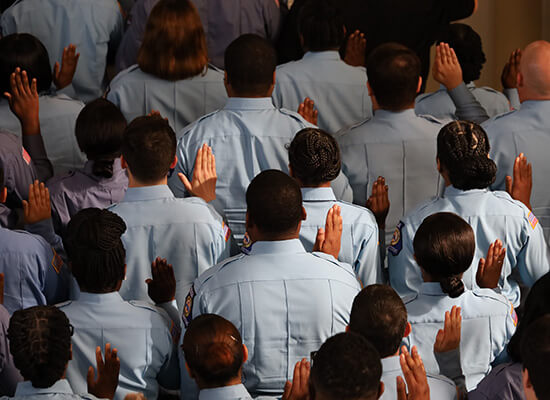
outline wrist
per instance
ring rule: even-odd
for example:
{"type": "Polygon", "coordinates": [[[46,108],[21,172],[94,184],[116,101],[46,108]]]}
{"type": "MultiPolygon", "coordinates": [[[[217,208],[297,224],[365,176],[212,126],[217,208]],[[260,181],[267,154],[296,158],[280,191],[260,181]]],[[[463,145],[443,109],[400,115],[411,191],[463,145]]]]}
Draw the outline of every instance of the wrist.
{"type": "Polygon", "coordinates": [[[33,135],[40,134],[40,126],[39,117],[37,116],[32,116],[34,117],[29,117],[20,119],[22,130],[23,135],[33,135]]]}

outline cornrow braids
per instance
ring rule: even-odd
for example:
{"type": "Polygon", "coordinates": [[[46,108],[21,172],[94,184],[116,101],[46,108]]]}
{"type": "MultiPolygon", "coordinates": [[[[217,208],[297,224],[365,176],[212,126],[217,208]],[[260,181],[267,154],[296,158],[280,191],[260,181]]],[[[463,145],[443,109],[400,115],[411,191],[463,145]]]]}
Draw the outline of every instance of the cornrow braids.
{"type": "Polygon", "coordinates": [[[125,257],[125,249],[121,239],[122,234],[126,231],[126,224],[118,215],[106,210],[95,208],[89,208],[80,211],[72,218],[67,227],[67,233],[64,239],[64,244],[71,263],[72,272],[81,288],[94,293],[103,293],[115,290],[117,283],[124,279],[125,257]]]}
{"type": "Polygon", "coordinates": [[[46,388],[50,387],[63,376],[68,362],[71,357],[71,337],[73,329],[64,313],[55,306],[37,306],[17,311],[11,316],[8,334],[10,349],[15,365],[20,371],[25,380],[30,380],[33,386],[37,388],[46,388]]]}
{"type": "Polygon", "coordinates": [[[341,163],[340,150],[337,142],[329,133],[317,128],[305,128],[298,132],[291,143],[288,147],[289,155],[289,163],[295,177],[299,179],[304,186],[318,186],[323,183],[332,181],[337,178],[341,170],[341,163]]]}
{"type": "Polygon", "coordinates": [[[486,188],[493,183],[496,177],[497,167],[493,160],[489,159],[490,144],[486,133],[481,126],[475,123],[466,121],[455,121],[448,124],[441,129],[437,139],[437,156],[441,164],[447,171],[450,179],[453,186],[461,190],[482,189],[486,188]]]}

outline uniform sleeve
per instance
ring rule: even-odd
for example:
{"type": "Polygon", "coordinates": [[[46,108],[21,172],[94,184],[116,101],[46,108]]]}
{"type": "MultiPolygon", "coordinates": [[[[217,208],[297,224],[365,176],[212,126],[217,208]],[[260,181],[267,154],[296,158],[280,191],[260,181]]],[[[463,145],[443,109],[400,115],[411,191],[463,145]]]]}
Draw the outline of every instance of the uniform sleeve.
{"type": "Polygon", "coordinates": [[[525,238],[525,245],[518,254],[516,268],[518,268],[522,282],[526,285],[530,287],[541,277],[550,271],[550,254],[548,246],[545,240],[543,230],[535,215],[530,210],[524,222],[523,234],[525,238]]]}
{"type": "Polygon", "coordinates": [[[219,225],[209,226],[203,233],[199,233],[202,237],[197,237],[196,247],[198,266],[198,275],[202,274],[205,271],[219,262],[229,257],[229,241],[231,237],[231,232],[229,227],[220,219],[219,225]]]}
{"type": "Polygon", "coordinates": [[[466,18],[472,15],[474,11],[476,0],[444,0],[447,19],[446,22],[450,22],[455,21],[466,18]]]}
{"type": "Polygon", "coordinates": [[[508,310],[504,317],[491,317],[491,330],[492,352],[492,356],[494,357],[493,366],[506,362],[510,360],[506,347],[515,332],[518,321],[518,317],[514,308],[513,305],[505,300],[507,302],[508,310]]]}
{"type": "Polygon", "coordinates": [[[41,133],[36,135],[22,135],[22,142],[24,147],[30,156],[38,178],[41,182],[45,182],[53,176],[53,167],[47,156],[43,139],[41,133]]]}
{"type": "Polygon", "coordinates": [[[171,190],[176,197],[183,198],[188,196],[184,186],[178,177],[178,173],[183,173],[190,181],[191,179],[189,168],[186,163],[185,155],[183,149],[183,143],[181,139],[179,139],[177,147],[177,154],[178,160],[175,168],[168,180],[168,185],[171,190]]]}
{"type": "Polygon", "coordinates": [[[343,172],[341,171],[337,178],[331,182],[331,186],[337,199],[342,201],[351,202],[353,201],[353,191],[347,178],[343,172]]]}
{"type": "Polygon", "coordinates": [[[520,102],[518,90],[515,88],[511,88],[513,89],[505,89],[504,88],[503,93],[509,101],[511,109],[518,110],[521,108],[521,102],[520,102]]]}
{"type": "Polygon", "coordinates": [[[179,334],[174,332],[179,332],[174,326],[173,322],[168,320],[168,315],[166,318],[167,322],[171,324],[170,329],[167,325],[166,334],[168,339],[166,353],[167,353],[167,357],[157,376],[158,383],[163,387],[170,390],[176,390],[180,388],[180,368],[178,356],[178,348],[179,334]]]}
{"type": "Polygon", "coordinates": [[[414,234],[410,226],[400,222],[397,226],[388,249],[388,263],[390,284],[398,293],[402,297],[417,293],[423,281],[420,270],[414,259],[413,240],[414,234]]]}
{"type": "Polygon", "coordinates": [[[0,306],[0,393],[3,395],[14,396],[17,384],[19,382],[24,380],[17,369],[14,365],[12,356],[9,349],[9,343],[7,337],[7,332],[9,324],[9,320],[10,316],[7,310],[2,306],[0,306]]]}
{"type": "Polygon", "coordinates": [[[464,83],[461,83],[458,87],[448,92],[456,108],[456,112],[455,112],[457,119],[462,120],[472,121],[480,124],[489,119],[489,117],[486,111],[468,89],[464,83]]]}
{"type": "Polygon", "coordinates": [[[108,60],[110,64],[114,64],[116,53],[122,39],[124,31],[124,20],[122,14],[122,10],[120,5],[117,1],[117,11],[113,17],[111,31],[109,36],[108,53],[108,60]]]}
{"type": "Polygon", "coordinates": [[[71,283],[71,274],[67,266],[60,255],[41,237],[37,237],[37,244],[40,248],[37,259],[43,279],[42,282],[42,290],[48,305],[55,304],[68,300],[69,296],[69,291],[71,283]]]}
{"type": "Polygon", "coordinates": [[[372,231],[370,237],[365,238],[363,245],[360,251],[359,256],[356,261],[355,270],[364,288],[365,287],[374,284],[384,283],[385,280],[383,276],[380,257],[379,235],[378,226],[372,231]]]}

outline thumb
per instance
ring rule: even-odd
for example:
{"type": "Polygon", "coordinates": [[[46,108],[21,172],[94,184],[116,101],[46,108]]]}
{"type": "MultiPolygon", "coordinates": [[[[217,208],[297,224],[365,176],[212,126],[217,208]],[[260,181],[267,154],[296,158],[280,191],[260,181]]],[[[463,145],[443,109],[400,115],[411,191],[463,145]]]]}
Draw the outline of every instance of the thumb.
{"type": "Polygon", "coordinates": [[[153,280],[149,278],[145,280],[145,283],[149,286],[153,281],[153,280]]]}
{"type": "Polygon", "coordinates": [[[443,341],[445,334],[444,330],[440,329],[440,331],[439,329],[436,336],[436,340],[435,344],[437,344],[443,341]]]}
{"type": "Polygon", "coordinates": [[[324,245],[325,239],[325,229],[323,228],[319,228],[318,231],[316,238],[314,249],[321,250],[324,245]]]}
{"type": "Polygon", "coordinates": [[[292,384],[290,381],[286,381],[284,388],[283,396],[282,396],[281,400],[289,400],[290,398],[290,393],[292,388],[292,384]]]}
{"type": "Polygon", "coordinates": [[[87,382],[88,388],[89,388],[95,384],[94,380],[95,372],[93,367],[91,366],[90,366],[87,373],[87,382]]]}
{"type": "Polygon", "coordinates": [[[24,212],[24,216],[27,217],[29,216],[30,212],[29,205],[28,201],[24,200],[22,202],[24,212]]]}
{"type": "Polygon", "coordinates": [[[182,173],[178,173],[178,177],[184,186],[187,191],[191,194],[192,194],[192,186],[190,182],[186,176],[182,173]]]}
{"type": "Polygon", "coordinates": [[[505,188],[507,193],[511,195],[512,193],[512,191],[513,181],[511,176],[506,176],[505,181],[505,188]]]}
{"type": "Polygon", "coordinates": [[[486,260],[483,258],[482,257],[479,261],[478,268],[476,275],[476,280],[479,281],[483,277],[485,272],[486,260]]]}
{"type": "Polygon", "coordinates": [[[53,74],[55,78],[57,78],[59,74],[59,62],[55,62],[54,67],[54,69],[53,74]]]}

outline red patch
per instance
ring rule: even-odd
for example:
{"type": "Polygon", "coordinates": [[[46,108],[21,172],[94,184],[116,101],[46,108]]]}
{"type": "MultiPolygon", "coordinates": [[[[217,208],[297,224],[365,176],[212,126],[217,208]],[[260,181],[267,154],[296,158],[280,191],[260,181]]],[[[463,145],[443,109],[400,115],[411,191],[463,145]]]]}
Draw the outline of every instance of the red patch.
{"type": "Polygon", "coordinates": [[[30,165],[31,161],[31,157],[30,156],[24,148],[22,146],[22,156],[25,161],[28,164],[26,165],[30,165]]]}

